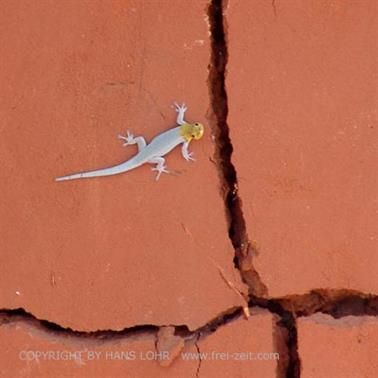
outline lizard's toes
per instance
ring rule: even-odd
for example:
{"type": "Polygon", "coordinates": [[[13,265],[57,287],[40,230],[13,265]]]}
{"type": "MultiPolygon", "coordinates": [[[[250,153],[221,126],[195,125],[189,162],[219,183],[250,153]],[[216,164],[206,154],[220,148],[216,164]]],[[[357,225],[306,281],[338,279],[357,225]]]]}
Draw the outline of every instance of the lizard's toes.
{"type": "Polygon", "coordinates": [[[188,161],[193,161],[197,160],[193,157],[193,153],[192,152],[184,156],[185,160],[188,161]]]}

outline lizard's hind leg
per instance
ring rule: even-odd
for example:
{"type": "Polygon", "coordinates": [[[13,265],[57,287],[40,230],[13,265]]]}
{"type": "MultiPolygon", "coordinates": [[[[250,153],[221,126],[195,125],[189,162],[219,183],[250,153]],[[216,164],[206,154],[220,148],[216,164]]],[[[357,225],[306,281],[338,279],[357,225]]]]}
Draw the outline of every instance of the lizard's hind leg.
{"type": "Polygon", "coordinates": [[[118,135],[118,138],[123,140],[126,142],[122,145],[125,146],[137,144],[139,152],[145,148],[146,147],[146,143],[145,139],[141,136],[135,137],[131,134],[129,130],[127,132],[127,136],[118,135]]]}
{"type": "Polygon", "coordinates": [[[153,171],[157,171],[158,173],[156,177],[156,181],[159,180],[160,176],[162,172],[166,173],[170,173],[169,172],[166,168],[167,168],[165,165],[165,159],[161,157],[156,157],[149,160],[148,159],[148,163],[155,164],[157,164],[156,167],[150,169],[153,171]]]}

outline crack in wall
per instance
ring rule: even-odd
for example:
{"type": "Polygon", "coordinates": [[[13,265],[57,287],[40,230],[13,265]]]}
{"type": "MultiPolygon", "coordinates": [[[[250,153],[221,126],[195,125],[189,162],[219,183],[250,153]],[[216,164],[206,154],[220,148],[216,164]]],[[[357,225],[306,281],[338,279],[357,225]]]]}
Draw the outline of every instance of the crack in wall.
{"type": "MultiPolygon", "coordinates": [[[[227,7],[227,0],[212,0],[209,6],[208,12],[210,24],[212,54],[209,75],[209,87],[212,111],[210,121],[216,144],[215,158],[221,183],[221,189],[225,201],[226,215],[229,227],[229,236],[235,250],[234,262],[243,280],[249,287],[250,304],[259,306],[267,309],[280,317],[275,333],[276,345],[280,346],[282,353],[287,353],[288,361],[277,364],[277,376],[300,377],[300,360],[298,352],[298,342],[296,318],[300,316],[307,316],[317,311],[325,312],[333,316],[360,315],[365,314],[378,314],[376,302],[378,297],[344,290],[337,291],[329,290],[314,290],[307,294],[288,296],[284,298],[272,299],[268,297],[267,288],[261,280],[257,271],[253,266],[252,258],[256,253],[254,246],[250,242],[247,234],[246,225],[242,210],[242,201],[238,194],[237,172],[231,160],[233,150],[227,118],[228,114],[228,101],[225,81],[228,58],[227,39],[227,24],[223,13],[227,7]],[[284,334],[285,344],[281,339],[284,334]]],[[[276,1],[272,0],[272,7],[275,18],[277,16],[276,1]]]]}
{"type": "MultiPolygon", "coordinates": [[[[307,317],[319,312],[328,314],[336,319],[352,315],[356,316],[365,315],[378,316],[378,295],[373,295],[351,290],[330,290],[318,289],[302,295],[294,295],[281,298],[265,298],[251,296],[249,303],[250,308],[262,308],[278,316],[278,320],[273,327],[273,337],[280,356],[287,356],[287,358],[279,359],[277,367],[277,377],[296,378],[300,377],[300,360],[298,352],[298,344],[296,318],[301,317],[307,317]]],[[[42,331],[46,336],[64,339],[83,340],[87,343],[89,342],[98,343],[111,342],[141,337],[145,335],[153,336],[157,341],[157,336],[160,326],[152,325],[142,325],[119,330],[79,331],[66,328],[49,321],[39,319],[22,309],[0,310],[0,325],[18,322],[22,322],[42,331]]],[[[183,338],[184,342],[192,342],[193,338],[198,352],[199,350],[198,340],[208,337],[222,327],[244,317],[244,313],[241,308],[231,308],[196,330],[190,331],[186,325],[168,325],[163,327],[173,327],[175,330],[174,334],[183,338]]],[[[201,364],[200,361],[196,371],[198,377],[201,364]]]]}
{"type": "MultiPolygon", "coordinates": [[[[225,203],[226,213],[229,229],[229,236],[235,251],[234,264],[239,271],[243,280],[248,286],[250,296],[261,298],[268,297],[267,288],[260,278],[258,273],[253,265],[252,258],[256,251],[249,239],[247,234],[246,225],[242,210],[242,201],[238,194],[237,173],[231,159],[233,151],[233,147],[231,142],[229,126],[227,122],[228,110],[228,100],[225,81],[228,58],[227,36],[226,32],[227,26],[224,11],[227,6],[226,0],[212,0],[209,6],[208,11],[210,25],[212,53],[208,79],[211,103],[211,108],[210,122],[215,140],[215,158],[221,183],[221,189],[225,203]]],[[[277,367],[277,375],[291,377],[299,377],[300,365],[297,344],[297,331],[294,316],[286,311],[278,314],[283,322],[278,326],[285,328],[284,332],[276,332],[276,345],[280,345],[280,352],[289,355],[287,362],[278,362],[277,367]],[[286,334],[285,344],[278,335],[286,334]]],[[[275,12],[275,5],[273,1],[272,5],[275,12]]]]}
{"type": "Polygon", "coordinates": [[[329,315],[336,319],[350,315],[355,316],[369,315],[374,316],[378,316],[378,295],[368,294],[354,290],[338,289],[315,289],[302,295],[292,295],[274,299],[274,298],[267,300],[255,297],[251,299],[249,305],[257,305],[265,307],[272,311],[275,306],[280,306],[283,310],[294,314],[298,317],[305,317],[310,316],[317,312],[321,312],[329,315]]]}
{"type": "Polygon", "coordinates": [[[21,308],[15,309],[0,309],[0,326],[6,324],[21,322],[43,331],[47,334],[58,337],[69,337],[79,339],[85,339],[89,341],[115,341],[145,334],[153,335],[156,338],[160,327],[173,327],[175,330],[175,335],[181,336],[183,339],[190,340],[194,337],[206,336],[214,332],[220,327],[230,323],[243,315],[242,308],[238,307],[227,310],[196,330],[192,331],[185,325],[140,325],[119,330],[113,330],[81,331],[63,327],[56,323],[46,320],[37,318],[37,317],[21,308]]]}
{"type": "Polygon", "coordinates": [[[194,344],[195,346],[199,357],[198,364],[196,372],[196,378],[199,378],[200,371],[202,363],[201,352],[198,343],[200,336],[201,335],[199,335],[196,340],[194,344]]]}
{"type": "MultiPolygon", "coordinates": [[[[249,307],[259,307],[277,315],[285,322],[289,316],[302,317],[307,317],[319,312],[327,314],[336,319],[348,316],[361,316],[365,315],[378,316],[378,295],[343,289],[336,290],[316,289],[302,295],[293,295],[280,298],[266,298],[251,296],[249,302],[249,307]]],[[[40,319],[21,308],[17,309],[0,309],[0,325],[15,322],[24,322],[60,337],[60,335],[97,340],[105,340],[119,338],[125,338],[142,334],[149,334],[156,335],[161,327],[175,327],[175,334],[187,339],[195,337],[204,337],[215,332],[218,328],[233,322],[244,315],[243,310],[239,307],[227,310],[196,330],[190,331],[186,325],[142,325],[116,330],[81,331],[63,327],[51,321],[40,319]]]]}
{"type": "Polygon", "coordinates": [[[348,316],[358,316],[367,315],[378,316],[378,295],[367,294],[353,290],[339,289],[340,290],[324,289],[317,289],[302,295],[293,295],[280,298],[273,298],[269,299],[258,297],[251,297],[249,306],[258,306],[278,315],[280,319],[276,326],[282,328],[286,342],[286,350],[279,338],[282,337],[282,332],[276,332],[275,344],[279,346],[279,351],[280,355],[287,354],[288,362],[280,360],[277,369],[277,377],[300,378],[301,363],[298,351],[298,334],[296,321],[298,317],[307,317],[319,312],[327,314],[336,319],[348,316]]]}
{"type": "Polygon", "coordinates": [[[74,330],[68,327],[64,327],[58,324],[48,320],[38,318],[31,313],[21,308],[16,309],[0,309],[0,325],[13,323],[22,322],[42,331],[46,334],[57,337],[69,337],[79,339],[84,339],[95,342],[100,341],[114,341],[134,336],[138,336],[144,334],[157,335],[159,327],[155,325],[142,325],[126,328],[122,330],[110,330],[84,331],[74,330]]]}
{"type": "Polygon", "coordinates": [[[246,230],[246,223],[243,215],[241,199],[238,194],[238,187],[236,170],[231,160],[233,149],[230,137],[229,127],[227,122],[228,110],[228,101],[225,82],[228,54],[226,32],[226,21],[223,15],[223,11],[226,6],[225,1],[219,0],[213,0],[210,4],[208,9],[211,37],[211,62],[209,68],[209,77],[208,82],[211,105],[210,123],[215,140],[215,158],[221,183],[221,190],[225,203],[226,214],[229,230],[229,236],[235,251],[234,263],[239,270],[243,280],[248,286],[251,294],[259,296],[267,296],[267,289],[252,264],[252,256],[255,251],[248,238],[246,230]]]}
{"type": "Polygon", "coordinates": [[[300,368],[301,364],[298,349],[298,333],[295,313],[289,311],[282,307],[278,300],[253,297],[250,301],[250,306],[258,306],[267,310],[272,313],[276,314],[279,318],[273,329],[273,337],[274,343],[280,356],[280,359],[277,364],[277,377],[296,378],[300,378],[300,368]]]}

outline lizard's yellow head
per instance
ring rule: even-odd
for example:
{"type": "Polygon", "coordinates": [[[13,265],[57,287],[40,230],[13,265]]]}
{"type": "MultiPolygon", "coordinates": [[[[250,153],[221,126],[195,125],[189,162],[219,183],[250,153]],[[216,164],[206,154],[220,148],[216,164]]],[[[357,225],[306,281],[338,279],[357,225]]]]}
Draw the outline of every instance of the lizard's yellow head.
{"type": "Polygon", "coordinates": [[[181,127],[181,134],[186,141],[190,141],[193,139],[198,140],[202,137],[204,132],[204,128],[203,124],[196,122],[191,124],[187,123],[184,123],[181,127]]]}

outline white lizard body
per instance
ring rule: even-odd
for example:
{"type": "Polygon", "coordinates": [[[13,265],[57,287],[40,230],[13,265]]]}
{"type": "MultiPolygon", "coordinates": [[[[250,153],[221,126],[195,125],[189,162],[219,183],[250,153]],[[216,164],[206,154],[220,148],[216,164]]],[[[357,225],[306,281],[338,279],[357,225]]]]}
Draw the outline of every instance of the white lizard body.
{"type": "Polygon", "coordinates": [[[178,126],[168,130],[158,135],[148,144],[142,136],[135,137],[127,130],[127,136],[119,135],[119,138],[125,140],[124,146],[137,144],[138,148],[138,153],[127,161],[111,167],[97,170],[84,172],[56,178],[56,181],[72,180],[75,179],[97,177],[112,175],[123,173],[147,163],[156,164],[152,170],[158,172],[155,180],[158,180],[162,172],[169,173],[166,168],[164,156],[177,146],[182,143],[182,155],[187,161],[194,160],[191,153],[189,153],[188,148],[189,144],[192,139],[198,140],[202,137],[204,130],[203,125],[197,122],[192,124],[188,123],[183,119],[187,108],[184,103],[180,106],[175,103],[175,109],[178,114],[177,119],[178,126]]]}

